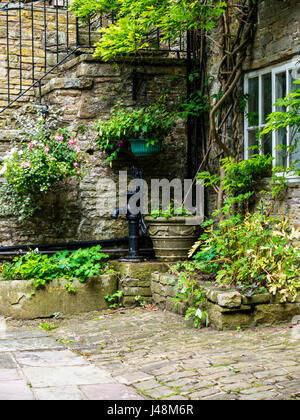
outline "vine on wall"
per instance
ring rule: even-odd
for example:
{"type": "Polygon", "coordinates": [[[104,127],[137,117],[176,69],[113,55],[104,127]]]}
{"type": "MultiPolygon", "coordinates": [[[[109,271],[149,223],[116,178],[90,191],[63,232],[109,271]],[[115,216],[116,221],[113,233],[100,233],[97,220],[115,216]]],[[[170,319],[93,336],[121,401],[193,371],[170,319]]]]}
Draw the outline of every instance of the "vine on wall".
{"type": "MultiPolygon", "coordinates": [[[[243,146],[243,135],[241,131],[242,124],[241,119],[245,102],[241,87],[241,83],[243,72],[243,66],[254,38],[257,15],[257,2],[252,0],[241,0],[239,1],[228,1],[227,8],[219,19],[217,35],[213,36],[206,31],[202,33],[211,47],[211,51],[215,51],[219,58],[214,83],[214,93],[209,92],[210,102],[210,108],[208,114],[208,137],[199,170],[211,170],[211,155],[219,162],[224,158],[240,159],[243,146]]],[[[221,181],[216,191],[218,196],[217,201],[217,208],[222,208],[224,192],[223,186],[224,168],[220,162],[219,169],[221,181]]],[[[200,49],[198,53],[200,63],[204,62],[205,50],[200,49]]],[[[202,72],[207,72],[207,67],[201,66],[202,72]]]]}

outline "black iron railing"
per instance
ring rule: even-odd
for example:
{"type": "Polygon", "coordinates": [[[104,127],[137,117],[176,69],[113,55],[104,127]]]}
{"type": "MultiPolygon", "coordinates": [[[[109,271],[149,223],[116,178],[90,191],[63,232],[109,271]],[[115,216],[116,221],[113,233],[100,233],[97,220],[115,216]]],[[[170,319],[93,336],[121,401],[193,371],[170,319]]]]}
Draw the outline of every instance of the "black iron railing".
{"type": "MultiPolygon", "coordinates": [[[[85,24],[80,23],[69,10],[69,0],[35,0],[25,3],[11,0],[0,8],[0,49],[1,53],[0,70],[0,113],[23,98],[23,102],[27,101],[29,96],[33,96],[33,87],[38,88],[41,102],[41,90],[43,81],[63,63],[80,49],[85,49],[92,52],[94,42],[100,36],[99,29],[112,23],[112,18],[100,17],[91,19],[85,24]]],[[[179,36],[175,43],[170,41],[161,41],[160,30],[153,30],[149,37],[151,47],[146,50],[150,52],[171,53],[178,57],[186,51],[185,37],[179,36]]]]}
{"type": "Polygon", "coordinates": [[[74,53],[80,47],[79,40],[78,21],[71,16],[68,7],[68,0],[64,0],[61,6],[49,6],[48,0],[35,0],[29,3],[10,2],[3,5],[0,9],[0,20],[2,52],[3,52],[0,68],[2,73],[0,95],[0,113],[24,96],[35,87],[39,87],[40,92],[43,79],[74,53]],[[5,39],[3,36],[5,29],[5,39]]]}

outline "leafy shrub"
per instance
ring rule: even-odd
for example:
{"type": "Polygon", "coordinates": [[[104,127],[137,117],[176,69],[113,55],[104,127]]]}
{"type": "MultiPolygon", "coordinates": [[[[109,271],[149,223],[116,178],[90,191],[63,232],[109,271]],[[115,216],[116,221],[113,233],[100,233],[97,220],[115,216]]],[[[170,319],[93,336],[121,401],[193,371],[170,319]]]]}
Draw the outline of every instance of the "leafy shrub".
{"type": "Polygon", "coordinates": [[[83,153],[81,152],[73,133],[65,128],[61,128],[54,132],[51,131],[45,121],[41,120],[32,132],[28,132],[27,143],[17,147],[13,147],[2,159],[0,169],[0,173],[4,178],[4,183],[0,191],[0,200],[2,204],[2,212],[5,214],[14,214],[18,216],[20,222],[33,215],[40,207],[44,197],[57,182],[64,180],[69,177],[75,177],[80,178],[82,174],[81,168],[83,160],[83,153]]]}
{"type": "MultiPolygon", "coordinates": [[[[248,209],[249,204],[254,197],[256,188],[259,182],[265,177],[269,175],[272,169],[272,157],[268,155],[264,155],[254,154],[249,159],[238,162],[231,158],[225,158],[221,160],[221,164],[224,170],[224,177],[222,180],[222,187],[226,194],[226,199],[223,207],[221,210],[223,214],[227,214],[236,204],[243,203],[245,208],[248,209]]],[[[204,186],[209,187],[213,187],[217,192],[220,187],[221,177],[217,175],[211,174],[207,171],[198,173],[197,179],[204,182],[204,186]]],[[[261,193],[265,193],[265,191],[261,191],[261,193]]]]}
{"type": "Polygon", "coordinates": [[[226,7],[226,2],[209,0],[204,2],[197,0],[182,0],[178,1],[170,0],[99,0],[95,1],[87,0],[75,0],[70,7],[80,19],[86,20],[90,17],[96,15],[96,16],[107,15],[113,19],[113,23],[106,28],[101,29],[101,38],[96,44],[95,55],[100,55],[103,60],[112,60],[119,56],[126,56],[132,52],[136,52],[144,48],[158,48],[157,39],[153,34],[153,28],[159,29],[161,38],[174,40],[187,30],[196,31],[201,28],[208,30],[212,29],[215,25],[219,16],[223,14],[226,7]]]}
{"type": "Polygon", "coordinates": [[[216,272],[216,281],[224,285],[236,287],[241,292],[250,297],[253,293],[267,292],[281,295],[281,301],[286,301],[289,296],[294,296],[300,291],[300,280],[299,276],[300,270],[300,230],[293,228],[287,218],[265,217],[257,212],[253,214],[247,214],[245,218],[237,216],[221,221],[215,229],[213,223],[207,228],[205,233],[195,245],[191,253],[194,257],[197,269],[207,273],[216,272]]]}
{"type": "MultiPolygon", "coordinates": [[[[102,246],[98,245],[87,249],[79,249],[71,253],[67,251],[62,251],[55,254],[53,256],[43,255],[37,250],[33,250],[22,256],[15,257],[12,263],[4,263],[3,268],[2,275],[5,280],[12,280],[16,279],[29,280],[34,280],[34,284],[36,288],[43,286],[48,282],[54,279],[71,279],[78,278],[82,283],[86,278],[110,272],[107,263],[108,255],[100,251],[102,246]]],[[[74,291],[71,283],[67,283],[67,290],[74,291]]]]}

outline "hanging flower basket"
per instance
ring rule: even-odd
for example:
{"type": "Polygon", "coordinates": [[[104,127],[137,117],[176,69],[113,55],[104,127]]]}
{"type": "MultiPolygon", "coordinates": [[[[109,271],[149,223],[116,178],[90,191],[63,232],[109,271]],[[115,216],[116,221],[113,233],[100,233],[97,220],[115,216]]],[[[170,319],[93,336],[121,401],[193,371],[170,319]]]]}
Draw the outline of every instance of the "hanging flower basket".
{"type": "Polygon", "coordinates": [[[161,151],[161,147],[165,137],[169,136],[176,124],[177,114],[168,112],[164,104],[160,102],[144,108],[129,111],[126,107],[115,107],[111,112],[111,117],[106,121],[99,120],[96,125],[98,133],[97,140],[99,147],[107,154],[106,162],[110,162],[116,159],[120,153],[126,153],[130,151],[137,157],[142,157],[153,156],[161,151]]]}
{"type": "Polygon", "coordinates": [[[157,143],[153,144],[148,144],[147,146],[147,140],[143,138],[138,138],[140,139],[129,139],[130,144],[132,153],[137,157],[149,157],[154,156],[159,153],[160,153],[162,145],[162,141],[158,141],[157,143]]]}

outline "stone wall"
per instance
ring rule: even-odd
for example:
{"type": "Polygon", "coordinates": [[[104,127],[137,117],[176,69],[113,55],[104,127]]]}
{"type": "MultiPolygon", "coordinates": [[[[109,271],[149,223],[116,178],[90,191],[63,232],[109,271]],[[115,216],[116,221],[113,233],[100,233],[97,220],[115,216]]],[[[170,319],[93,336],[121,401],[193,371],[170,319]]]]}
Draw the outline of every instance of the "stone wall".
{"type": "Polygon", "coordinates": [[[172,312],[178,313],[182,315],[185,314],[187,307],[183,302],[178,302],[176,306],[174,299],[177,294],[176,285],[177,287],[178,279],[175,275],[171,275],[166,273],[157,272],[152,274],[151,279],[151,287],[153,303],[159,308],[165,310],[172,312]]]}
{"type": "Polygon", "coordinates": [[[152,303],[152,298],[151,279],[153,273],[164,273],[168,271],[168,266],[163,263],[155,262],[142,262],[138,264],[127,262],[111,261],[111,265],[117,274],[118,280],[118,290],[123,291],[122,300],[122,304],[125,306],[137,305],[143,303],[152,303]],[[139,300],[135,299],[139,296],[139,300]]]}
{"type": "MultiPolygon", "coordinates": [[[[295,317],[299,317],[300,305],[300,294],[293,299],[289,299],[286,303],[280,303],[280,296],[275,296],[268,293],[255,295],[247,298],[236,291],[232,289],[226,289],[212,283],[206,282],[200,282],[199,285],[202,289],[204,298],[201,309],[207,313],[207,320],[210,327],[220,330],[243,328],[265,325],[272,325],[290,321],[295,317]]],[[[188,307],[187,303],[174,301],[174,298],[178,292],[177,286],[178,282],[178,277],[169,274],[156,272],[151,275],[151,287],[153,303],[161,309],[178,313],[184,315],[188,307]]],[[[193,322],[192,317],[189,322],[193,322]]]]}
{"type": "MultiPolygon", "coordinates": [[[[80,183],[71,181],[62,185],[48,198],[42,211],[24,226],[20,225],[14,217],[0,218],[0,243],[4,245],[33,243],[52,243],[65,241],[110,239],[127,236],[127,222],[123,216],[116,220],[111,219],[112,208],[103,208],[103,203],[107,202],[115,192],[111,187],[110,181],[114,181],[118,187],[119,171],[128,171],[128,181],[133,178],[130,168],[133,164],[141,170],[146,181],[155,178],[162,179],[185,178],[186,170],[186,127],[181,121],[164,143],[163,152],[154,158],[139,159],[123,157],[109,165],[105,161],[105,156],[99,149],[95,141],[96,134],[94,124],[96,120],[108,118],[112,108],[120,101],[132,108],[155,102],[163,93],[168,93],[167,104],[172,105],[179,102],[185,94],[185,75],[186,69],[184,60],[158,57],[154,58],[142,58],[138,60],[119,63],[118,68],[111,64],[104,63],[90,54],[81,54],[61,66],[58,73],[52,76],[42,88],[42,101],[52,108],[60,108],[62,112],[62,124],[78,133],[79,145],[87,155],[86,174],[80,183]],[[147,97],[139,90],[136,102],[132,98],[132,73],[134,69],[146,75],[147,81],[146,87],[147,97]],[[84,135],[80,129],[85,126],[84,135]]],[[[12,139],[18,140],[16,124],[11,112],[6,112],[6,127],[0,131],[0,151],[2,155],[11,147],[12,139]]],[[[28,104],[18,109],[20,113],[33,116],[32,106],[28,104]]]]}
{"type": "Polygon", "coordinates": [[[117,277],[113,274],[108,274],[97,277],[89,278],[83,283],[75,278],[73,284],[77,293],[71,293],[66,290],[66,284],[70,281],[63,279],[58,280],[54,279],[44,287],[36,289],[34,285],[34,280],[26,281],[22,280],[6,281],[0,280],[0,315],[17,319],[28,319],[52,317],[55,313],[70,314],[75,314],[83,312],[98,311],[108,308],[108,303],[105,298],[106,294],[111,295],[117,291],[117,277]]]}
{"type": "Polygon", "coordinates": [[[245,63],[244,70],[247,71],[257,69],[288,60],[299,53],[300,25],[300,0],[260,0],[258,3],[258,19],[255,38],[253,47],[249,53],[250,62],[245,63]]]}

